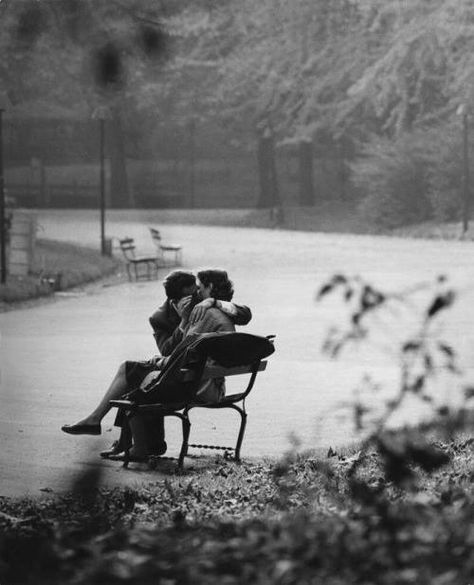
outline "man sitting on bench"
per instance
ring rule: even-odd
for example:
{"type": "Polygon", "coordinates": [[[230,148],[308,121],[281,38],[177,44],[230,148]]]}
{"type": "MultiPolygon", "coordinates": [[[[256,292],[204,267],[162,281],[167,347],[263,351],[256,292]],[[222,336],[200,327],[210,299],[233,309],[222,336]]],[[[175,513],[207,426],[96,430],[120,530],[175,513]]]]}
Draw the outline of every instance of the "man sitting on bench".
{"type": "MultiPolygon", "coordinates": [[[[167,356],[158,356],[144,362],[135,362],[129,361],[122,363],[108,390],[92,413],[74,425],[63,425],[62,430],[69,434],[80,434],[99,435],[101,431],[100,421],[110,410],[110,400],[121,398],[129,391],[137,387],[149,374],[158,370],[164,365],[167,356]]],[[[204,317],[196,323],[185,322],[185,311],[190,311],[191,305],[188,299],[183,297],[178,302],[174,299],[170,301],[175,311],[182,330],[178,336],[184,338],[188,335],[196,336],[201,333],[219,331],[235,331],[234,323],[223,311],[216,308],[207,308],[204,317]]],[[[205,270],[198,273],[197,288],[197,294],[194,302],[200,299],[210,305],[215,305],[221,301],[229,304],[233,295],[233,286],[224,270],[205,270]]],[[[214,398],[218,400],[223,388],[219,381],[209,381],[206,400],[214,393],[214,398]]],[[[148,454],[162,455],[166,450],[166,446],[163,429],[161,445],[148,445],[146,450],[148,454]]],[[[154,425],[159,435],[163,426],[163,420],[156,419],[154,425]]],[[[137,450],[131,454],[137,458],[146,456],[137,450]]],[[[123,450],[124,445],[118,445],[118,449],[123,450]]]]}

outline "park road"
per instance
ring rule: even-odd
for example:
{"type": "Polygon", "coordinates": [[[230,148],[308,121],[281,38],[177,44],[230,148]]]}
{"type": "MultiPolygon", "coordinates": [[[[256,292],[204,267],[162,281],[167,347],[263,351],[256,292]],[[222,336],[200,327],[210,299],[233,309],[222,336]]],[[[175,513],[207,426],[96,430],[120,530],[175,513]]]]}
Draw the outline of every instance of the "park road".
{"type": "MultiPolygon", "coordinates": [[[[315,303],[315,292],[332,273],[358,274],[384,289],[396,291],[445,273],[462,293],[445,326],[447,335],[455,340],[469,376],[473,370],[474,244],[466,242],[406,240],[393,238],[293,232],[289,231],[180,225],[160,225],[164,241],[182,243],[186,268],[226,267],[235,285],[235,300],[252,308],[254,318],[245,330],[261,335],[276,334],[276,353],[271,357],[267,371],[260,374],[248,402],[249,420],[241,456],[280,456],[290,447],[292,434],[301,441],[301,448],[337,446],[355,439],[350,411],[340,407],[351,400],[352,392],[364,372],[369,371],[389,385],[397,384],[397,369],[382,353],[373,348],[368,352],[350,353],[333,362],[319,352],[328,327],[343,315],[342,305],[335,302],[315,303]]],[[[103,485],[134,485],[139,481],[159,479],[159,472],[123,470],[120,464],[101,460],[97,453],[115,438],[112,412],[104,420],[101,437],[74,437],[63,434],[60,425],[73,422],[88,413],[108,384],[119,363],[125,359],[144,359],[156,353],[147,318],[163,299],[162,279],[166,272],[161,271],[158,280],[89,287],[53,301],[0,314],[1,347],[0,495],[31,495],[68,490],[76,476],[85,470],[100,471],[103,485]]],[[[97,233],[93,212],[43,211],[38,217],[45,237],[96,245],[97,233]]],[[[236,434],[236,413],[194,413],[193,442],[232,444],[236,434]]],[[[145,252],[152,250],[147,227],[140,217],[111,212],[107,220],[107,235],[136,237],[138,247],[145,252]]],[[[176,422],[168,423],[169,454],[177,454],[179,431],[176,422]]],[[[401,334],[404,330],[400,321],[399,329],[388,333],[401,334]]],[[[191,469],[195,464],[192,459],[185,463],[191,469]]]]}

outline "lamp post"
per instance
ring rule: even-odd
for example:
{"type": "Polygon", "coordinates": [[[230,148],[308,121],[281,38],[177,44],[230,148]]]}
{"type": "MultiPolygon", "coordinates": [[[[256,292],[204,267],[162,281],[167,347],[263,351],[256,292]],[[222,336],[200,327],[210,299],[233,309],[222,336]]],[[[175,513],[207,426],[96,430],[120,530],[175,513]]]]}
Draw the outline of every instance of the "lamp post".
{"type": "Polygon", "coordinates": [[[9,105],[9,101],[6,92],[0,92],[0,266],[0,280],[1,284],[5,284],[7,275],[6,254],[6,238],[5,205],[4,172],[3,141],[3,114],[9,105]]]}
{"type": "Polygon", "coordinates": [[[467,104],[461,104],[456,111],[458,115],[462,116],[463,136],[463,234],[465,234],[469,227],[470,212],[471,208],[470,185],[469,151],[469,141],[468,143],[469,135],[469,114],[467,104]]]}
{"type": "Polygon", "coordinates": [[[99,120],[100,148],[100,227],[101,255],[107,255],[105,233],[105,155],[105,124],[106,120],[111,118],[111,114],[109,108],[105,106],[99,106],[94,111],[91,118],[99,120]]]}

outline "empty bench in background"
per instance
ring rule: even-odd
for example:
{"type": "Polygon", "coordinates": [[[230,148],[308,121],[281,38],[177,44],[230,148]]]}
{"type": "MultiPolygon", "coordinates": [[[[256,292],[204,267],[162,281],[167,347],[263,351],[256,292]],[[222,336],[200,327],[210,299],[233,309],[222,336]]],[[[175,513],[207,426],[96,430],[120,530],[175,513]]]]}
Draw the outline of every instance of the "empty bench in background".
{"type": "Polygon", "coordinates": [[[163,243],[160,231],[158,229],[150,227],[149,228],[152,239],[157,249],[158,258],[163,262],[164,265],[169,267],[182,265],[182,247],[180,244],[172,243],[163,243]]]}
{"type": "Polygon", "coordinates": [[[142,277],[146,277],[149,280],[152,276],[157,277],[160,264],[159,258],[151,255],[136,255],[136,247],[133,238],[129,238],[119,239],[119,244],[126,263],[127,274],[130,281],[132,280],[132,269],[136,281],[142,277]],[[144,271],[140,269],[144,267],[144,271]]]}
{"type": "MultiPolygon", "coordinates": [[[[155,385],[144,390],[138,389],[131,393],[131,398],[126,400],[113,400],[109,403],[124,413],[122,432],[123,445],[131,445],[131,433],[128,420],[137,414],[149,416],[157,415],[165,417],[172,416],[179,418],[182,424],[182,441],[178,459],[178,469],[182,467],[189,448],[214,449],[233,452],[235,461],[240,461],[240,452],[247,424],[246,399],[254,386],[257,374],[266,369],[267,363],[264,359],[274,352],[273,336],[264,337],[240,332],[205,333],[179,353],[173,352],[166,368],[160,374],[155,385]],[[190,411],[200,408],[215,410],[232,409],[240,414],[240,423],[235,447],[226,446],[189,443],[191,427],[190,411]],[[220,402],[214,403],[198,402],[197,393],[202,383],[207,379],[245,375],[246,382],[241,391],[226,395],[220,402]],[[189,397],[173,404],[154,402],[153,395],[162,392],[164,387],[176,390],[189,397]]],[[[123,465],[127,468],[129,461],[129,450],[126,448],[123,465]]]]}

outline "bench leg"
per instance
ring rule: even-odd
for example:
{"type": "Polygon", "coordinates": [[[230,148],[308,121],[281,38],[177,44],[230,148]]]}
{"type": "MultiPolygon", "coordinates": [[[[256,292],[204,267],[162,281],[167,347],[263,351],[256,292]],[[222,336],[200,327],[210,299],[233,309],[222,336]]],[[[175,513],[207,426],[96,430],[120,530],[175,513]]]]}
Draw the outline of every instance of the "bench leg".
{"type": "Polygon", "coordinates": [[[183,416],[179,418],[181,418],[182,424],[182,429],[183,439],[180,453],[178,461],[178,469],[182,469],[184,461],[184,458],[187,454],[188,449],[189,439],[191,424],[187,416],[183,416]]]}
{"type": "Polygon", "coordinates": [[[235,460],[240,462],[240,452],[246,428],[247,420],[247,415],[245,411],[237,409],[241,416],[241,422],[237,441],[235,449],[235,460]]]}
{"type": "Polygon", "coordinates": [[[129,415],[124,417],[123,424],[121,432],[124,446],[125,444],[123,467],[127,469],[129,464],[130,458],[130,449],[132,445],[132,437],[131,428],[129,422],[129,415]]]}

